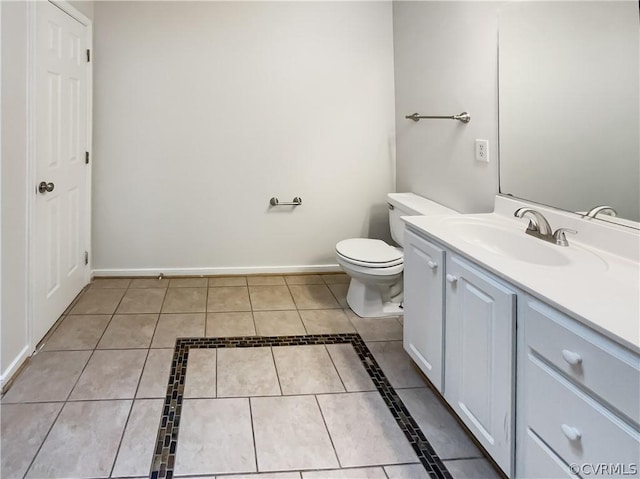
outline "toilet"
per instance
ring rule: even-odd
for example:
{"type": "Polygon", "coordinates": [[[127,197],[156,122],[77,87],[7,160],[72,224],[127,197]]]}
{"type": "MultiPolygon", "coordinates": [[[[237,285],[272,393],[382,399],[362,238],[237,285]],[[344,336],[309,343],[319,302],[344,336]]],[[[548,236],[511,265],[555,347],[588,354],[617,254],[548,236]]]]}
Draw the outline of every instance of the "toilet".
{"type": "Polygon", "coordinates": [[[404,267],[403,245],[404,225],[400,216],[446,215],[458,213],[435,202],[412,193],[391,193],[387,195],[391,236],[398,246],[392,246],[379,239],[355,238],[342,240],[336,244],[336,254],[337,262],[351,279],[347,295],[347,303],[359,317],[377,317],[394,316],[403,314],[402,305],[403,293],[402,274],[404,267]]]}

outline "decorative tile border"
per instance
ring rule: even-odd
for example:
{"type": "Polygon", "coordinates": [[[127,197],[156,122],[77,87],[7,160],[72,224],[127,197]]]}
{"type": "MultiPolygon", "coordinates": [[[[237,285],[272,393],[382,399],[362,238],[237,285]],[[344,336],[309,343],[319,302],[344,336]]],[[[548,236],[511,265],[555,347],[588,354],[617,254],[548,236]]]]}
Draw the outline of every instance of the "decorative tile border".
{"type": "Polygon", "coordinates": [[[359,357],[385,403],[407,438],[430,477],[440,479],[452,479],[451,475],[426,438],[396,392],[387,379],[363,340],[358,334],[326,334],[319,335],[284,336],[270,337],[255,336],[220,338],[178,338],[176,343],[162,416],[158,431],[150,475],[150,479],[172,479],[173,475],[181,415],[188,358],[190,348],[235,348],[339,344],[351,344],[359,357]]]}

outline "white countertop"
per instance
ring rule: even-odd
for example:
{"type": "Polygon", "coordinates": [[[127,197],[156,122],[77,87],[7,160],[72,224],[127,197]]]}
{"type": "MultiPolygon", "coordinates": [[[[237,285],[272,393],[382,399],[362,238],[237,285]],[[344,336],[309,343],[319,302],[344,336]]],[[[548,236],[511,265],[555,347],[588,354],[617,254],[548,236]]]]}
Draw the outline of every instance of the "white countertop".
{"type": "MultiPolygon", "coordinates": [[[[570,244],[567,248],[550,244],[549,248],[561,248],[561,252],[572,259],[571,264],[560,266],[551,266],[529,263],[495,253],[480,244],[474,243],[473,238],[464,238],[451,226],[452,222],[461,218],[473,222],[487,222],[522,234],[522,245],[524,249],[531,243],[544,241],[525,234],[526,221],[496,213],[483,214],[430,216],[414,216],[402,218],[409,227],[443,244],[452,250],[467,257],[508,282],[591,327],[613,340],[636,352],[640,352],[640,265],[637,260],[611,253],[579,241],[580,234],[575,237],[566,235],[570,244]]],[[[556,219],[555,226],[545,211],[545,214],[554,227],[565,226],[566,218],[556,219]]],[[[574,221],[570,226],[579,230],[574,221]]],[[[589,238],[588,232],[582,236],[589,238]]],[[[594,227],[589,224],[586,229],[594,227]]]]}

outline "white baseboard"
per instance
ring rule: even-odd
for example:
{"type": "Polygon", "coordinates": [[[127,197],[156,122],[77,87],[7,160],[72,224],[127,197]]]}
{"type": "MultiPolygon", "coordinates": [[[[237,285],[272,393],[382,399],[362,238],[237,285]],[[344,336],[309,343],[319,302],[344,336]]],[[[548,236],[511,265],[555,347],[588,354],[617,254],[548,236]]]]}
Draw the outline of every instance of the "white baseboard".
{"type": "Polygon", "coordinates": [[[12,377],[19,369],[22,365],[25,360],[30,356],[31,349],[29,345],[26,345],[23,349],[7,368],[0,376],[0,390],[2,390],[7,383],[12,377]]]}
{"type": "Polygon", "coordinates": [[[165,276],[204,276],[227,275],[274,274],[308,273],[331,272],[341,272],[342,270],[338,264],[330,264],[328,265],[280,266],[233,267],[186,268],[157,268],[129,269],[125,268],[117,269],[94,269],[92,273],[93,277],[120,276],[157,276],[161,274],[165,276]]]}

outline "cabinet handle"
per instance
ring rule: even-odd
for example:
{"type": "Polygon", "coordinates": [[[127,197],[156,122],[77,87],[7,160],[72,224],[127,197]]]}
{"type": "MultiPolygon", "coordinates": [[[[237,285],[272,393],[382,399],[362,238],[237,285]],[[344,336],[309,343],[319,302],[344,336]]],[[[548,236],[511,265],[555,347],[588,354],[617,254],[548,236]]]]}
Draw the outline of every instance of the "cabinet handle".
{"type": "Polygon", "coordinates": [[[458,279],[456,276],[449,274],[447,274],[446,277],[447,282],[448,282],[453,285],[454,284],[456,283],[458,279]]]}
{"type": "Polygon", "coordinates": [[[581,439],[581,432],[577,428],[570,426],[566,424],[562,424],[561,427],[563,434],[571,441],[577,441],[581,439]]]}
{"type": "Polygon", "coordinates": [[[438,265],[435,261],[429,260],[427,263],[428,267],[433,270],[434,269],[436,269],[438,265]]]}
{"type": "Polygon", "coordinates": [[[572,366],[580,365],[582,362],[582,357],[577,353],[569,350],[563,349],[562,351],[562,355],[565,361],[572,366]]]}

